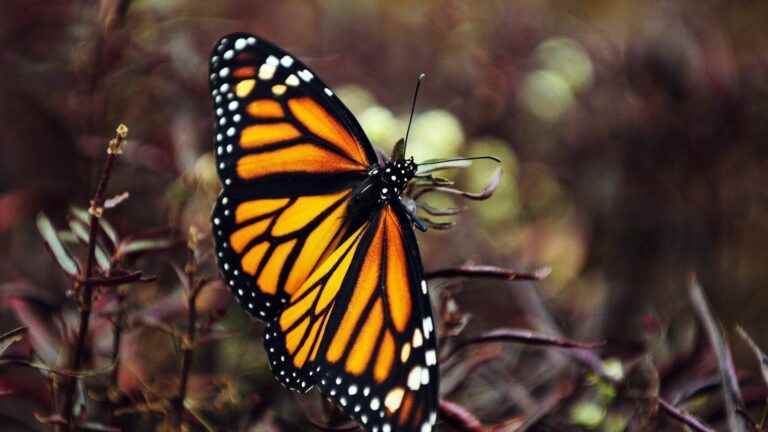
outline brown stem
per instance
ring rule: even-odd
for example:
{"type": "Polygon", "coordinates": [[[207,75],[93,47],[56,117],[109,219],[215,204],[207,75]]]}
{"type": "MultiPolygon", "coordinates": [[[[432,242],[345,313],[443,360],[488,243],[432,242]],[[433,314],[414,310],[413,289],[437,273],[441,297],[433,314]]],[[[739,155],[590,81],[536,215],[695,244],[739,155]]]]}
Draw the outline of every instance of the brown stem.
{"type": "Polygon", "coordinates": [[[118,276],[113,276],[109,275],[102,278],[96,277],[81,281],[84,285],[86,282],[93,286],[106,287],[118,287],[130,283],[146,283],[153,282],[157,279],[154,276],[144,277],[141,271],[134,272],[118,276]]]}
{"type": "Polygon", "coordinates": [[[550,272],[549,268],[545,267],[530,273],[526,272],[521,272],[499,267],[484,265],[474,265],[468,264],[457,267],[447,268],[426,272],[424,276],[427,280],[439,278],[458,278],[462,277],[477,278],[485,278],[523,281],[540,280],[546,277],[550,272]]]}
{"type": "MultiPolygon", "coordinates": [[[[120,348],[122,340],[122,336],[124,325],[125,316],[124,303],[126,295],[123,291],[123,287],[118,287],[117,292],[117,313],[113,320],[113,333],[112,356],[112,360],[114,367],[111,372],[109,392],[108,397],[111,404],[117,401],[119,385],[120,357],[120,348]]],[[[110,408],[110,420],[114,422],[113,410],[110,408]]]]}
{"type": "Polygon", "coordinates": [[[197,296],[201,290],[203,281],[196,281],[194,276],[196,271],[196,263],[194,247],[194,241],[190,241],[190,256],[186,271],[187,277],[188,301],[188,308],[189,312],[187,326],[187,331],[181,342],[181,349],[183,354],[180,381],[179,393],[177,397],[173,402],[174,413],[173,420],[175,429],[181,432],[182,428],[184,411],[184,402],[186,398],[188,383],[194,356],[197,320],[196,301],[197,296]]]}
{"type": "MultiPolygon", "coordinates": [[[[80,322],[74,351],[69,369],[76,373],[81,369],[83,362],[88,329],[90,321],[93,298],[93,291],[94,285],[91,280],[95,265],[96,238],[98,233],[99,225],[98,219],[101,215],[104,197],[104,192],[111,175],[115,160],[120,153],[120,146],[127,133],[127,129],[122,124],[118,129],[116,138],[110,141],[108,155],[101,177],[93,197],[89,211],[90,217],[88,252],[88,257],[82,284],[79,290],[79,298],[80,322]]],[[[63,417],[69,430],[74,430],[73,412],[77,382],[77,378],[66,380],[65,389],[65,396],[63,417]]]]}

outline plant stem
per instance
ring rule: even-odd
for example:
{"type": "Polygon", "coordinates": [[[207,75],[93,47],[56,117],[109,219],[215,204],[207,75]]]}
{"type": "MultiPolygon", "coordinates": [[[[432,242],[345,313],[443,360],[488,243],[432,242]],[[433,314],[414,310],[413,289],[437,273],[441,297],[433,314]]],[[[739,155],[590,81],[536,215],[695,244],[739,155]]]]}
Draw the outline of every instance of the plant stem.
{"type": "Polygon", "coordinates": [[[173,420],[175,429],[181,431],[183,423],[184,407],[184,402],[186,398],[189,378],[194,357],[194,350],[196,335],[197,318],[196,303],[197,296],[201,290],[201,283],[195,279],[196,268],[195,247],[196,240],[191,240],[189,248],[190,255],[186,270],[187,277],[188,301],[188,314],[187,331],[181,342],[181,349],[183,354],[180,381],[179,393],[177,397],[173,402],[174,414],[173,420]]]}
{"type": "MultiPolygon", "coordinates": [[[[127,128],[121,124],[118,128],[116,137],[110,141],[108,149],[108,156],[89,209],[90,217],[88,252],[88,257],[81,289],[77,290],[79,294],[78,302],[80,313],[80,322],[74,351],[69,369],[74,372],[80,371],[83,362],[88,329],[90,321],[93,298],[93,289],[94,285],[90,280],[93,275],[95,260],[96,239],[99,225],[98,220],[103,210],[104,192],[111,175],[115,160],[120,153],[120,147],[127,134],[127,128]]],[[[73,378],[66,381],[65,390],[64,412],[63,414],[68,430],[76,430],[73,422],[75,397],[77,385],[77,378],[73,378]]]]}
{"type": "MultiPolygon", "coordinates": [[[[117,314],[114,318],[113,327],[112,361],[114,366],[111,372],[110,381],[110,386],[108,392],[109,403],[114,404],[118,398],[120,362],[120,348],[122,341],[122,334],[125,316],[124,303],[126,295],[122,287],[117,287],[117,314]]],[[[110,421],[114,421],[113,409],[109,409],[110,421]]]]}

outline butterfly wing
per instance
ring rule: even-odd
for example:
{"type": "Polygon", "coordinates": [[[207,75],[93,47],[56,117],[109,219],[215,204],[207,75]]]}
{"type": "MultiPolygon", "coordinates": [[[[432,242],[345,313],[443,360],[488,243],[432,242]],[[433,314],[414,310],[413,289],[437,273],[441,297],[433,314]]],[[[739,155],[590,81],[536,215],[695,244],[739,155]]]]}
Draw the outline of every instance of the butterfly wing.
{"type": "Polygon", "coordinates": [[[339,246],[291,297],[288,307],[276,319],[269,323],[265,342],[273,372],[287,387],[305,391],[316,384],[325,396],[333,399],[342,410],[372,431],[429,431],[436,420],[438,381],[436,338],[432,316],[417,245],[409,219],[401,204],[395,203],[381,208],[339,246]]]}
{"type": "Polygon", "coordinates": [[[344,240],[344,218],[353,189],[364,178],[369,167],[377,159],[374,150],[349,110],[308,67],[284,51],[268,42],[245,33],[236,33],[223,38],[215,45],[210,64],[210,85],[216,116],[215,147],[218,173],[224,185],[212,215],[217,252],[222,273],[238,301],[256,318],[269,321],[281,311],[293,291],[297,289],[325,256],[344,240]]]}

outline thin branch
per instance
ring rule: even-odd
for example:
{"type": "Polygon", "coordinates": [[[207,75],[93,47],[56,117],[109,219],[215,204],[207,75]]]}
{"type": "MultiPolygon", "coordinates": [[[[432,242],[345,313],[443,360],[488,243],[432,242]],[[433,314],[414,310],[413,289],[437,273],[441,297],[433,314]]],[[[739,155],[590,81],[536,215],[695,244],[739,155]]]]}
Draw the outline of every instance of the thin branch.
{"type": "MultiPolygon", "coordinates": [[[[112,362],[114,366],[110,376],[110,383],[107,396],[112,404],[118,399],[120,365],[120,350],[122,342],[123,331],[125,326],[125,311],[124,304],[127,294],[126,287],[119,286],[116,291],[117,310],[115,315],[111,321],[113,325],[112,362]]],[[[114,422],[115,418],[114,409],[109,409],[109,419],[114,422]]]]}
{"type": "Polygon", "coordinates": [[[715,432],[715,430],[707,426],[695,417],[678,409],[674,406],[659,397],[658,404],[662,411],[674,419],[686,425],[695,431],[704,432],[715,432]]]}
{"type": "Polygon", "coordinates": [[[85,279],[80,282],[84,285],[88,284],[92,286],[109,287],[119,286],[130,283],[148,283],[153,282],[158,278],[154,276],[144,277],[142,271],[135,271],[124,275],[104,277],[93,277],[89,279],[85,279]]]}
{"type": "Polygon", "coordinates": [[[456,345],[445,357],[446,359],[451,357],[457,352],[471,345],[499,342],[511,342],[534,346],[539,346],[563,348],[591,349],[598,348],[604,345],[604,342],[581,342],[540,334],[529,330],[501,328],[491,331],[480,336],[463,341],[456,345]]]}
{"type": "Polygon", "coordinates": [[[533,272],[529,273],[516,271],[499,267],[483,265],[464,265],[459,267],[445,268],[425,273],[425,279],[429,280],[439,278],[457,278],[461,277],[484,278],[527,281],[534,280],[540,280],[548,276],[550,272],[550,267],[544,267],[533,272]]]}
{"type": "MultiPolygon", "coordinates": [[[[88,251],[88,255],[82,287],[79,298],[80,321],[75,348],[69,369],[77,374],[82,366],[92,307],[94,285],[89,281],[92,277],[95,263],[96,239],[99,227],[99,219],[103,211],[104,193],[112,172],[115,160],[121,152],[121,146],[127,136],[128,130],[126,126],[121,124],[117,129],[115,137],[110,142],[108,146],[108,156],[99,182],[89,208],[90,220],[88,251]]],[[[76,379],[69,379],[65,387],[65,398],[63,418],[69,430],[74,430],[73,416],[76,388],[76,379]]]]}
{"type": "Polygon", "coordinates": [[[180,376],[180,383],[179,392],[177,398],[172,401],[174,414],[173,417],[173,423],[177,431],[182,431],[184,411],[184,403],[186,399],[188,383],[194,356],[196,341],[197,314],[196,301],[198,294],[202,291],[202,287],[206,281],[204,279],[196,280],[197,265],[197,261],[195,253],[197,245],[197,231],[192,226],[188,243],[189,259],[185,269],[186,283],[188,302],[188,312],[187,333],[181,339],[181,348],[183,355],[180,376]]]}
{"type": "Polygon", "coordinates": [[[8,357],[0,359],[0,365],[13,365],[31,368],[44,371],[53,374],[65,377],[76,378],[81,378],[102,375],[110,372],[115,366],[111,364],[103,368],[91,370],[80,370],[76,371],[59,368],[50,367],[41,362],[23,358],[11,357],[8,357]]]}

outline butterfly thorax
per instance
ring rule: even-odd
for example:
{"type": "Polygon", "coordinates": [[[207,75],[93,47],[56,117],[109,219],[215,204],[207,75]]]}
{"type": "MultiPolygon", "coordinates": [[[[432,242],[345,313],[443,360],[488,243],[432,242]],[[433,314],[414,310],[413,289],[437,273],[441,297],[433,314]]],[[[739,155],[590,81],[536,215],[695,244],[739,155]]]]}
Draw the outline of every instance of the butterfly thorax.
{"type": "Polygon", "coordinates": [[[417,167],[412,158],[407,159],[401,159],[389,160],[382,166],[374,166],[369,172],[371,183],[378,200],[381,203],[399,198],[409,182],[415,175],[417,167]]]}

